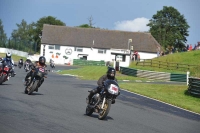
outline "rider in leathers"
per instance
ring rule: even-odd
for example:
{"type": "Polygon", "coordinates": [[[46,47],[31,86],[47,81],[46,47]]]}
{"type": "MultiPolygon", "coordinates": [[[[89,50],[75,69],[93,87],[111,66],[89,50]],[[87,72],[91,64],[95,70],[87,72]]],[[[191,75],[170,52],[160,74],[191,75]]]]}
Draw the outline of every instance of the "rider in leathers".
{"type": "MultiPolygon", "coordinates": [[[[42,57],[39,57],[39,61],[36,61],[32,66],[31,64],[31,69],[33,69],[29,72],[28,72],[25,78],[25,82],[24,85],[26,86],[28,82],[27,82],[29,77],[33,78],[33,73],[34,75],[35,68],[37,68],[41,67],[46,68],[47,65],[45,64],[46,62],[46,58],[44,56],[40,56],[42,57]]],[[[41,86],[44,81],[44,78],[43,78],[40,83],[40,84],[36,90],[37,92],[38,90],[37,89],[41,86]]],[[[26,94],[26,89],[25,92],[26,94]]]]}
{"type": "Polygon", "coordinates": [[[12,58],[11,57],[11,53],[7,52],[9,53],[6,53],[6,57],[5,58],[4,57],[2,61],[3,67],[4,69],[5,65],[9,65],[13,67],[12,68],[10,71],[12,77],[13,77],[17,74],[14,72],[14,62],[12,58]]]}
{"type": "MultiPolygon", "coordinates": [[[[110,67],[109,67],[106,75],[101,76],[97,82],[98,85],[99,86],[91,91],[90,92],[90,93],[86,99],[87,103],[89,104],[91,100],[91,99],[93,96],[94,95],[97,93],[101,92],[101,91],[103,88],[103,84],[105,80],[110,79],[115,80],[117,83],[117,79],[115,77],[116,72],[114,68],[110,67]]],[[[113,105],[115,102],[115,100],[113,100],[112,103],[113,105]]]]}

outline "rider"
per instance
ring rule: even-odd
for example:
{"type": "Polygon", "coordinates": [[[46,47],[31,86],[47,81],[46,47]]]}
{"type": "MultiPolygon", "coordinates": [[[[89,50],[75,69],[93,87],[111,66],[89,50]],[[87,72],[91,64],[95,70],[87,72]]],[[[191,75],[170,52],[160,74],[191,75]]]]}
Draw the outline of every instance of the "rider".
{"type": "MultiPolygon", "coordinates": [[[[39,57],[39,61],[36,61],[31,67],[32,70],[29,72],[27,74],[25,78],[25,82],[24,85],[27,85],[28,81],[27,83],[29,77],[32,77],[34,73],[35,68],[43,67],[44,68],[48,65],[44,64],[46,63],[46,58],[44,56],[40,56],[42,57],[39,57]]],[[[44,77],[41,81],[39,87],[38,85],[38,89],[42,84],[44,81],[44,77]]]]}
{"type": "MultiPolygon", "coordinates": [[[[86,99],[87,103],[89,104],[91,100],[91,98],[92,98],[94,94],[101,92],[101,91],[103,88],[103,82],[108,79],[115,80],[117,83],[117,79],[115,77],[116,72],[114,68],[110,67],[109,67],[107,71],[107,74],[104,75],[100,77],[98,81],[97,80],[98,87],[90,91],[90,93],[86,99]]],[[[112,103],[113,105],[115,102],[115,100],[113,100],[112,103]]]]}
{"type": "Polygon", "coordinates": [[[54,63],[54,62],[51,58],[50,60],[50,65],[53,65],[54,63]]]}
{"type": "Polygon", "coordinates": [[[14,62],[11,57],[11,53],[7,52],[9,53],[6,53],[6,57],[4,58],[3,59],[2,64],[3,62],[3,67],[5,67],[5,65],[9,65],[13,67],[12,68],[10,72],[12,77],[15,77],[13,76],[17,74],[14,72],[14,67],[13,69],[14,63],[14,62]]]}
{"type": "Polygon", "coordinates": [[[21,58],[18,62],[18,64],[22,64],[23,66],[23,59],[21,58]]]}
{"type": "Polygon", "coordinates": [[[31,67],[32,63],[33,62],[29,59],[26,59],[25,63],[24,61],[24,70],[26,66],[26,63],[29,63],[29,67],[31,67]]]}

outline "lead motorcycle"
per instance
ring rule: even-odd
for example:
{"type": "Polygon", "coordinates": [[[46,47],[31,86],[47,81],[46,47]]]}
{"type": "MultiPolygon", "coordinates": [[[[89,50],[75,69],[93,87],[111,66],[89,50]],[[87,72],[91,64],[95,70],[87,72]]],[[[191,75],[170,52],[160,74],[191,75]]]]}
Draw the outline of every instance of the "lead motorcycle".
{"type": "MultiPolygon", "coordinates": [[[[96,93],[92,98],[89,104],[87,105],[86,110],[86,115],[90,116],[93,112],[98,113],[98,119],[103,120],[108,114],[110,110],[112,101],[116,99],[116,98],[120,93],[120,89],[118,83],[114,80],[106,79],[108,80],[104,81],[104,86],[101,92],[100,93],[96,93]]],[[[89,90],[88,92],[90,92],[89,90]]],[[[87,104],[87,101],[86,102],[87,104]]]]}
{"type": "Polygon", "coordinates": [[[41,84],[41,80],[44,78],[48,78],[46,77],[47,73],[47,70],[44,69],[46,68],[40,67],[39,68],[35,68],[33,75],[33,77],[29,77],[25,88],[25,94],[31,95],[34,91],[38,92],[38,89],[41,84]]]}
{"type": "Polygon", "coordinates": [[[0,84],[2,84],[4,82],[8,81],[11,76],[14,77],[14,74],[12,72],[13,67],[10,65],[6,65],[6,63],[4,67],[3,68],[3,63],[0,67],[0,84]]]}

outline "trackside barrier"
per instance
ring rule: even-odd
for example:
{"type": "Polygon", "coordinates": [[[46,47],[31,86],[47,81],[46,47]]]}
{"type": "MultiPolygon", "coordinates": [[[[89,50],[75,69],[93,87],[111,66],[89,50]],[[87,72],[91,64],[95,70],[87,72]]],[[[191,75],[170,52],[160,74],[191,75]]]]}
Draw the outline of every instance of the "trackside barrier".
{"type": "Polygon", "coordinates": [[[105,62],[103,61],[98,61],[84,60],[78,59],[74,59],[73,61],[73,65],[87,66],[105,66],[105,62]]]}
{"type": "Polygon", "coordinates": [[[188,74],[177,74],[173,73],[159,72],[152,71],[142,70],[130,68],[122,67],[120,67],[120,72],[123,74],[131,76],[146,78],[150,79],[154,79],[168,81],[184,82],[185,82],[189,81],[187,80],[189,76],[189,72],[186,73],[188,74]]]}
{"type": "Polygon", "coordinates": [[[192,94],[199,95],[200,97],[200,78],[196,78],[190,77],[189,80],[188,88],[188,92],[192,94]]]}

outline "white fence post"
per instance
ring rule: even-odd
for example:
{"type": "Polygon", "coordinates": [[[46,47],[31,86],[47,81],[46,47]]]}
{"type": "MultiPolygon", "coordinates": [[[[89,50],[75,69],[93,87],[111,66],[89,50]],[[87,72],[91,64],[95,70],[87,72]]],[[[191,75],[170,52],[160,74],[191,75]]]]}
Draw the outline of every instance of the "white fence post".
{"type": "Polygon", "coordinates": [[[189,83],[189,76],[190,72],[188,70],[187,72],[187,86],[189,83]]]}

